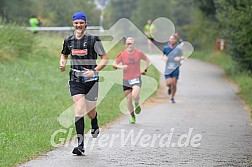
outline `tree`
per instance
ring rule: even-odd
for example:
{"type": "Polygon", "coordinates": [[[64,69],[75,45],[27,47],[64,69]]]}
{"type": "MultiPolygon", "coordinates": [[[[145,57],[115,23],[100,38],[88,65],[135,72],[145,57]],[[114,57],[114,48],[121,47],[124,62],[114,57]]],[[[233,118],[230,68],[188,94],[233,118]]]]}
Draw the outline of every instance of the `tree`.
{"type": "Polygon", "coordinates": [[[188,1],[182,0],[176,0],[175,2],[174,0],[172,7],[173,8],[172,19],[174,20],[175,28],[176,26],[176,31],[179,32],[180,36],[183,38],[188,38],[187,34],[189,30],[189,28],[188,30],[190,24],[193,23],[194,20],[193,19],[196,13],[195,10],[197,9],[194,4],[194,0],[186,0],[188,1]]]}
{"type": "Polygon", "coordinates": [[[122,0],[110,0],[108,7],[105,10],[105,28],[109,28],[120,19],[123,18],[131,19],[132,18],[132,14],[136,9],[137,8],[136,3],[138,1],[132,0],[126,0],[128,1],[122,0]]]}
{"type": "Polygon", "coordinates": [[[252,18],[252,0],[195,0],[198,7],[202,12],[207,20],[206,22],[213,23],[206,28],[209,30],[210,36],[214,34],[218,34],[218,37],[225,38],[227,42],[228,54],[230,54],[234,60],[238,62],[240,66],[248,70],[252,71],[252,28],[251,30],[252,24],[251,22],[252,18]],[[211,26],[215,24],[217,26],[211,26]],[[217,29],[218,33],[215,33],[217,29]]]}
{"type": "Polygon", "coordinates": [[[251,71],[252,71],[252,28],[251,30],[252,24],[251,22],[252,18],[252,1],[250,0],[241,0],[237,1],[231,0],[218,0],[217,2],[216,0],[217,12],[217,17],[221,25],[222,32],[223,36],[227,39],[229,52],[233,58],[237,61],[242,65],[251,71]]]}
{"type": "Polygon", "coordinates": [[[131,18],[133,22],[139,29],[143,29],[144,25],[145,25],[147,20],[149,19],[154,20],[160,17],[165,17],[173,21],[172,18],[172,1],[162,0],[155,1],[137,0],[137,7],[135,11],[133,11],[132,16],[131,18]]]}
{"type": "Polygon", "coordinates": [[[215,0],[194,0],[199,9],[208,17],[213,20],[215,20],[216,10],[215,4],[215,0]]]}
{"type": "Polygon", "coordinates": [[[1,5],[0,10],[1,16],[5,22],[14,22],[20,24],[25,24],[30,16],[29,14],[30,12],[30,7],[29,9],[30,4],[30,0],[14,0],[10,1],[6,0],[1,0],[1,5]]]}
{"type": "Polygon", "coordinates": [[[4,0],[0,0],[1,5],[0,6],[0,13],[2,18],[6,23],[10,22],[14,22],[23,25],[28,25],[28,21],[31,15],[42,16],[47,22],[47,26],[67,26],[71,25],[71,18],[72,14],[78,11],[82,11],[86,13],[88,18],[92,25],[99,25],[99,19],[100,11],[96,7],[93,1],[74,0],[68,1],[60,1],[42,0],[44,1],[36,0],[10,0],[12,1],[4,0]]]}

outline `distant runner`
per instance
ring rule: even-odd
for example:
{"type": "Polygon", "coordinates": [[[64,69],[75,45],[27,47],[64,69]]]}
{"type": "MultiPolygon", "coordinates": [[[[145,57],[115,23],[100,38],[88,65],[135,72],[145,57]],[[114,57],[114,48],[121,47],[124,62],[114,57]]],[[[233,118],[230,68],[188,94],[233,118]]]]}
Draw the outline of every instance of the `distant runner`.
{"type": "Polygon", "coordinates": [[[144,29],[143,31],[147,38],[148,38],[147,43],[150,54],[152,51],[154,39],[153,38],[155,33],[156,35],[157,30],[155,25],[153,23],[152,25],[152,20],[148,20],[146,26],[145,24],[144,29]]]}
{"type": "Polygon", "coordinates": [[[119,69],[123,69],[123,86],[124,94],[127,100],[127,106],[130,113],[131,114],[130,123],[135,123],[136,121],[135,113],[138,114],[141,112],[141,108],[139,104],[139,96],[142,83],[141,78],[141,74],[144,75],[146,74],[148,66],[149,66],[149,60],[144,53],[139,50],[134,48],[134,38],[130,37],[126,39],[126,43],[125,46],[127,49],[118,54],[115,61],[114,60],[113,67],[116,69],[121,68],[119,69]],[[145,66],[143,71],[141,73],[140,67],[140,63],[141,59],[145,61],[145,66]],[[135,103],[135,109],[132,103],[133,99],[135,103]],[[118,64],[123,63],[120,65],[118,64]]]}
{"type": "Polygon", "coordinates": [[[177,88],[177,81],[179,78],[179,69],[180,61],[185,59],[185,57],[181,54],[183,54],[181,49],[179,47],[175,47],[177,46],[177,41],[175,36],[173,34],[169,39],[168,43],[164,46],[163,51],[163,60],[166,62],[165,73],[166,84],[168,88],[168,95],[171,95],[171,100],[170,98],[171,103],[175,103],[175,99],[174,98],[177,88]]]}

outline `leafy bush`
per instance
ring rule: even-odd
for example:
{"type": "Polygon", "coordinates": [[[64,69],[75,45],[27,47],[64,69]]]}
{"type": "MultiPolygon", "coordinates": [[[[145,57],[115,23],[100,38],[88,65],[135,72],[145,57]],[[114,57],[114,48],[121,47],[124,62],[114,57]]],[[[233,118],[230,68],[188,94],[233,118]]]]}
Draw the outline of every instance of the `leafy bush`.
{"type": "MultiPolygon", "coordinates": [[[[195,0],[195,1],[199,8],[205,16],[206,20],[215,24],[219,26],[215,27],[208,26],[209,34],[206,35],[215,36],[214,32],[217,30],[219,31],[218,38],[222,38],[226,39],[227,43],[227,53],[232,56],[232,57],[239,65],[243,69],[244,69],[250,73],[252,72],[252,31],[251,27],[252,13],[251,11],[252,7],[252,0],[242,0],[237,1],[229,0],[195,0]]],[[[196,22],[202,22],[202,18],[198,18],[196,22]]],[[[203,29],[207,27],[202,26],[203,29]]]]}

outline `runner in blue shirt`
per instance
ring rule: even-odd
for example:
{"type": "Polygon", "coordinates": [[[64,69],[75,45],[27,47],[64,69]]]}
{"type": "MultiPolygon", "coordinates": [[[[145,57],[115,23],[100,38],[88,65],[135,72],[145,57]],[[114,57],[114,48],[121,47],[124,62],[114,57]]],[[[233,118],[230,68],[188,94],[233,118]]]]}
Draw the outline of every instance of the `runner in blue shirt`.
{"type": "Polygon", "coordinates": [[[177,86],[177,81],[179,77],[179,69],[180,61],[184,59],[185,58],[183,55],[182,50],[178,47],[176,47],[177,41],[175,36],[173,34],[169,39],[168,43],[164,46],[163,51],[163,59],[166,63],[165,70],[165,74],[166,84],[168,88],[168,94],[171,95],[171,103],[175,103],[174,97],[176,92],[177,86]]]}

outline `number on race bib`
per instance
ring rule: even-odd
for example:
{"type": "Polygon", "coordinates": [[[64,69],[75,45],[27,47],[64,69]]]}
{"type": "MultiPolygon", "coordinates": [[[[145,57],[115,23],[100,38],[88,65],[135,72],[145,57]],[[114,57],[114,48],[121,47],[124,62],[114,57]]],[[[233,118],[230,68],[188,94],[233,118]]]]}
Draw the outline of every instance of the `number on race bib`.
{"type": "Polygon", "coordinates": [[[134,78],[136,79],[128,80],[129,85],[137,84],[140,83],[140,79],[138,78],[134,78]]]}

